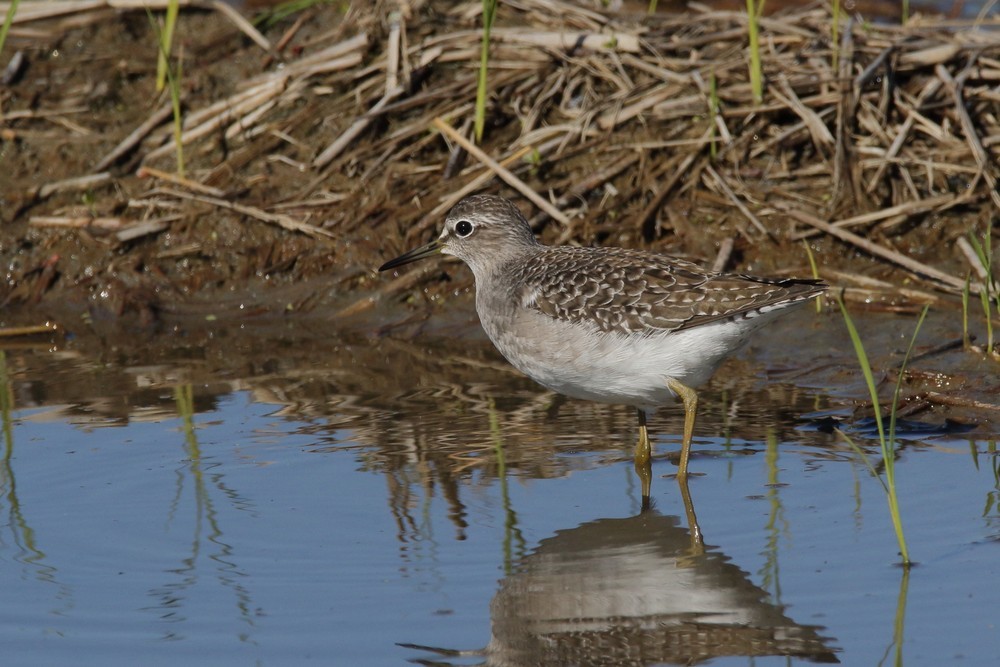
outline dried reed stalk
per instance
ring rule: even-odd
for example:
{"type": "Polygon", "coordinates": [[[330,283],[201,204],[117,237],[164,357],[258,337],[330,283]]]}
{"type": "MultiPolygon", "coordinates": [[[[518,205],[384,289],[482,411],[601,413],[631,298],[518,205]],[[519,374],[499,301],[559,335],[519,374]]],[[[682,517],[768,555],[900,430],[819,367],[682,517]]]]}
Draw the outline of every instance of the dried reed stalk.
{"type": "MultiPolygon", "coordinates": [[[[456,130],[470,117],[478,62],[476,12],[468,4],[431,12],[431,3],[409,3],[389,21],[365,4],[335,17],[336,8],[314,7],[314,21],[276,27],[277,51],[221,3],[189,0],[181,6],[221,12],[268,54],[263,70],[220,100],[188,97],[182,140],[201,163],[184,192],[156,189],[148,196],[130,198],[152,211],[169,203],[201,202],[323,239],[339,234],[424,234],[454,198],[499,178],[561,226],[557,240],[586,242],[595,228],[650,238],[682,223],[696,200],[714,220],[748,220],[770,244],[817,234],[854,245],[950,291],[962,287],[957,278],[934,266],[934,256],[914,257],[927,214],[949,215],[960,206],[970,219],[986,219],[1000,207],[1000,94],[1000,16],[958,22],[925,17],[900,25],[848,21],[832,45],[826,9],[794,9],[761,21],[766,87],[762,103],[754,103],[745,67],[745,14],[693,6],[686,15],[635,16],[598,11],[560,0],[517,0],[493,31],[488,117],[494,124],[480,153],[456,130]],[[272,170],[294,169],[297,177],[267,187],[269,200],[238,203],[220,194],[242,192],[251,201],[272,170]],[[475,165],[450,169],[448,148],[434,129],[469,151],[475,165]],[[275,204],[325,218],[322,227],[269,211],[275,204]],[[895,251],[863,235],[874,228],[894,235],[895,251]],[[710,113],[709,79],[716,80],[717,113],[710,113]],[[327,20],[335,27],[316,35],[314,26],[327,20]],[[573,205],[574,218],[560,210],[573,205]]],[[[132,153],[145,166],[157,166],[171,150],[162,107],[109,143],[95,171],[102,172],[132,153]]],[[[92,130],[68,107],[59,111],[13,108],[0,115],[0,132],[25,142],[52,132],[79,138],[92,130]]],[[[79,0],[74,2],[24,3],[15,21],[21,28],[84,13],[158,7],[167,0],[79,0]]],[[[717,239],[733,239],[733,229],[710,229],[717,239]]]]}

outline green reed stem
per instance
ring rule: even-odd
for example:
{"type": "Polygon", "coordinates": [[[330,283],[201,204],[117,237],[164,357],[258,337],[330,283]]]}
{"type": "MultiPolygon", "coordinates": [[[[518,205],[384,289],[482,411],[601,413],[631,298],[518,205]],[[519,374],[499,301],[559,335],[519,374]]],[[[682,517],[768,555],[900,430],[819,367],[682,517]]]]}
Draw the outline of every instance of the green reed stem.
{"type": "MultiPolygon", "coordinates": [[[[803,244],[805,248],[809,264],[812,272],[813,278],[818,280],[820,278],[818,270],[818,266],[811,248],[807,240],[803,240],[803,244]]],[[[819,313],[822,311],[822,299],[815,299],[815,304],[816,312],[819,313]]]]}
{"type": "Polygon", "coordinates": [[[165,40],[151,11],[147,7],[146,12],[160,49],[160,57],[168,64],[164,71],[169,84],[168,91],[170,95],[173,114],[173,131],[177,164],[177,171],[180,176],[185,176],[185,165],[182,139],[183,121],[180,94],[180,83],[182,72],[182,66],[179,60],[175,73],[169,66],[168,52],[169,42],[165,40]]]}
{"type": "Polygon", "coordinates": [[[985,322],[987,331],[986,350],[987,354],[992,354],[994,349],[993,340],[993,330],[991,314],[991,307],[987,289],[980,292],[980,299],[985,318],[985,322]]]}
{"type": "Polygon", "coordinates": [[[964,349],[968,350],[971,345],[971,341],[969,333],[969,326],[968,315],[970,290],[971,274],[967,274],[963,287],[961,296],[962,304],[962,325],[963,331],[962,340],[964,349]]]}
{"type": "MultiPolygon", "coordinates": [[[[986,350],[989,355],[994,355],[994,348],[992,318],[992,309],[994,277],[992,267],[992,252],[991,225],[988,223],[982,243],[970,233],[969,238],[982,268],[985,277],[983,281],[983,289],[980,293],[980,298],[986,322],[987,334],[986,350]]],[[[998,300],[998,312],[1000,312],[1000,300],[998,300]]]]}
{"type": "MultiPolygon", "coordinates": [[[[271,28],[278,23],[291,16],[316,6],[333,4],[334,0],[290,0],[275,4],[267,3],[266,8],[256,14],[252,21],[254,26],[265,29],[271,28]]],[[[345,12],[347,7],[343,7],[345,3],[341,4],[345,12]]]]}
{"type": "Polygon", "coordinates": [[[185,163],[182,138],[183,124],[179,84],[181,73],[181,63],[178,64],[176,77],[172,75],[168,67],[169,86],[172,109],[173,121],[173,131],[178,173],[181,177],[185,177],[185,163]]]}
{"type": "Polygon", "coordinates": [[[0,53],[2,53],[6,38],[7,35],[11,26],[19,4],[19,0],[11,0],[7,10],[3,24],[0,27],[0,53]]]}
{"type": "Polygon", "coordinates": [[[487,91],[487,83],[490,37],[491,30],[495,16],[497,5],[497,0],[482,0],[482,6],[483,28],[481,44],[480,65],[478,76],[477,91],[475,110],[474,128],[476,143],[481,144],[485,123],[485,111],[487,91]]]}
{"type": "MultiPolygon", "coordinates": [[[[887,434],[882,417],[876,382],[862,341],[841,297],[838,296],[838,302],[875,409],[875,418],[885,474],[884,482],[879,478],[887,495],[890,514],[904,567],[912,564],[906,543],[901,517],[895,477],[895,436],[900,392],[907,362],[911,356],[919,331],[930,307],[926,305],[919,318],[908,348],[899,369],[890,407],[889,429],[887,434]]],[[[875,472],[863,451],[849,438],[845,435],[848,441],[861,455],[869,469],[875,472]]]]}
{"type": "Polygon", "coordinates": [[[165,85],[168,74],[169,57],[172,49],[172,39],[178,16],[179,10],[179,0],[170,0],[167,5],[165,21],[163,30],[158,34],[158,57],[157,66],[156,89],[158,92],[163,90],[165,85]]]}
{"type": "Polygon", "coordinates": [[[757,3],[753,0],[746,0],[748,20],[748,25],[750,60],[749,74],[754,103],[760,104],[763,100],[763,81],[760,48],[759,27],[759,18],[762,13],[765,0],[761,0],[757,3]]]}

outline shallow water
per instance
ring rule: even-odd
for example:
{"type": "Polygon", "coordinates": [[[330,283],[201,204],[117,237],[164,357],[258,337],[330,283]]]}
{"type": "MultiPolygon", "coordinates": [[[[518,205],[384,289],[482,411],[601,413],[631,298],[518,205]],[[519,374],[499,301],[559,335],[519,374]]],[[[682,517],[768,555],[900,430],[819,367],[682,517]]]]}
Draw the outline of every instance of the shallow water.
{"type": "MultiPolygon", "coordinates": [[[[883,491],[853,449],[826,428],[832,420],[853,431],[874,459],[877,447],[850,406],[864,396],[839,316],[804,309],[780,322],[728,365],[702,394],[689,492],[706,547],[699,547],[672,471],[682,422],[679,409],[664,409],[650,424],[655,446],[653,509],[643,514],[631,459],[636,417],[628,408],[558,400],[509,369],[482,339],[470,313],[441,324],[422,322],[341,336],[322,323],[253,323],[141,342],[77,339],[4,351],[4,454],[0,468],[0,634],[6,664],[174,665],[185,659],[211,665],[392,665],[423,660],[455,664],[780,664],[838,660],[845,664],[996,665],[1000,655],[996,616],[1000,520],[996,416],[932,409],[913,415],[896,467],[908,544],[918,567],[901,569],[883,491]],[[945,425],[945,415],[980,422],[968,433],[945,425]],[[453,655],[413,645],[468,652],[453,655]]],[[[924,371],[948,369],[944,390],[981,397],[996,391],[996,367],[958,350],[922,361],[924,371]]],[[[912,318],[857,314],[877,364],[889,365],[912,331],[912,318]]],[[[925,329],[928,341],[953,335],[954,318],[942,314],[925,329]]]]}

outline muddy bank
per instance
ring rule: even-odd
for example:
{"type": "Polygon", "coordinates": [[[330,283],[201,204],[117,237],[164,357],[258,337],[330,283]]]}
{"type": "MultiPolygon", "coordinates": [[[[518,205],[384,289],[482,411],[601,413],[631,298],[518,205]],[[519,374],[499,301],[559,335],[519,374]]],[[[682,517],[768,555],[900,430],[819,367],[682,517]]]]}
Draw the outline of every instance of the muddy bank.
{"type": "Polygon", "coordinates": [[[381,261],[435,233],[445,211],[466,191],[493,190],[515,198],[546,242],[644,246],[743,272],[809,274],[805,240],[816,256],[821,274],[856,300],[912,309],[925,302],[959,303],[953,296],[972,267],[958,240],[994,225],[998,211],[996,81],[1000,79],[997,16],[974,20],[916,16],[904,25],[843,19],[835,40],[828,9],[791,8],[762,19],[764,97],[757,103],[748,84],[746,17],[738,12],[703,9],[649,16],[630,5],[613,10],[532,0],[500,7],[493,35],[484,154],[503,165],[503,173],[456,147],[470,131],[479,49],[479,3],[354,3],[344,8],[324,5],[244,27],[224,13],[188,7],[181,12],[175,49],[184,114],[184,177],[179,176],[167,93],[155,92],[156,40],[146,13],[126,10],[80,11],[15,23],[3,55],[22,52],[25,63],[0,92],[3,166],[0,237],[2,325],[79,318],[158,328],[178,317],[241,317],[248,309],[371,317],[374,303],[466,297],[472,276],[452,264],[417,268],[394,279],[372,272],[381,261]],[[555,205],[548,213],[530,200],[530,194],[555,205]]]}

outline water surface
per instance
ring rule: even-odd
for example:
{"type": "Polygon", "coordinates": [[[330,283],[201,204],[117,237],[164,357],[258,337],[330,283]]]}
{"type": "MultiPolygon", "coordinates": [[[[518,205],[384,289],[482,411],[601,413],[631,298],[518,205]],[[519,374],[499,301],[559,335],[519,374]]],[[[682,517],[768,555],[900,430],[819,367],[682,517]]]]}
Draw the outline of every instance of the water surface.
{"type": "MultiPolygon", "coordinates": [[[[173,665],[185,660],[211,665],[394,665],[423,660],[455,664],[676,664],[759,665],[839,661],[845,664],[997,664],[1000,654],[996,617],[1000,526],[995,424],[988,414],[934,407],[914,413],[896,463],[903,515],[915,569],[901,569],[883,492],[856,452],[827,427],[833,422],[851,430],[877,463],[877,447],[852,407],[864,397],[838,317],[801,309],[725,366],[702,397],[689,487],[705,547],[700,547],[672,472],[681,429],[681,410],[666,408],[650,423],[655,445],[653,509],[643,514],[631,461],[636,425],[631,409],[558,399],[513,372],[481,338],[469,313],[437,326],[422,321],[340,335],[325,324],[300,321],[177,331],[170,337],[96,340],[82,337],[8,349],[0,361],[5,376],[4,447],[0,479],[0,636],[7,664],[173,665]],[[945,424],[948,416],[977,422],[971,432],[945,424]]],[[[960,349],[917,362],[926,372],[948,370],[942,391],[981,398],[996,390],[996,368],[960,349]]],[[[860,317],[878,364],[890,367],[908,340],[912,319],[867,314],[860,317]]],[[[931,322],[925,350],[952,330],[948,316],[931,322]]]]}

